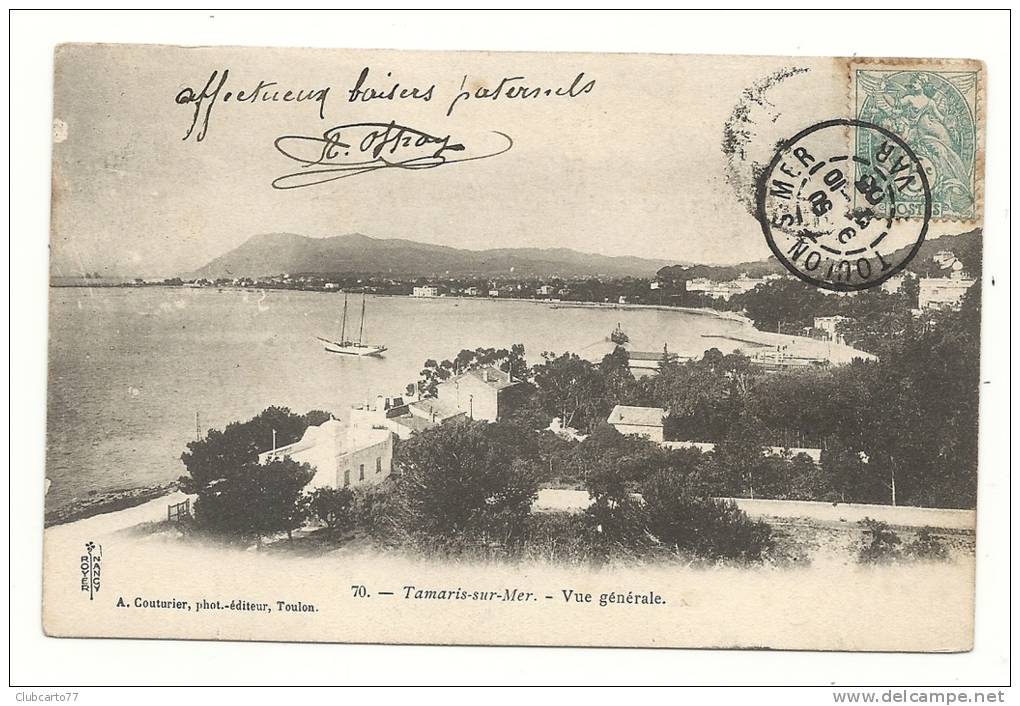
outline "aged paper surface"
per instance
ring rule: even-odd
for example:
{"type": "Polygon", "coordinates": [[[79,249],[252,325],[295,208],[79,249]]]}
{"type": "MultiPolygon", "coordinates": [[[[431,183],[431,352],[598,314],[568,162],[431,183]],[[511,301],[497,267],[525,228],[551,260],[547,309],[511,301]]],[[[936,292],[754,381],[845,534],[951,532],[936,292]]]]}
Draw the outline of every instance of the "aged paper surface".
{"type": "Polygon", "coordinates": [[[968,60],[365,51],[65,44],[56,54],[43,627],[49,635],[351,642],[960,651],[972,645],[981,245],[985,105],[983,64],[968,60]]]}

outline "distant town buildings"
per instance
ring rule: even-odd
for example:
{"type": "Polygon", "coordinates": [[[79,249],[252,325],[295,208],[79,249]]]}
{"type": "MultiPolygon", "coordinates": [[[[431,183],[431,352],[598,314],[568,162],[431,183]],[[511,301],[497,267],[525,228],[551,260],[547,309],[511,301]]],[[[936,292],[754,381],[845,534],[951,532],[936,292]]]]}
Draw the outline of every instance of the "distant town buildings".
{"type": "Polygon", "coordinates": [[[700,293],[709,297],[728,301],[734,294],[743,294],[752,290],[758,285],[781,277],[777,275],[771,275],[761,278],[750,278],[743,274],[736,279],[723,282],[717,282],[704,277],[691,279],[686,282],[686,291],[700,293]]]}
{"type": "Polygon", "coordinates": [[[664,442],[664,428],[665,410],[661,408],[632,406],[616,405],[606,421],[622,434],[635,434],[659,443],[664,442]]]}
{"type": "Polygon", "coordinates": [[[417,297],[435,297],[439,296],[439,292],[438,287],[430,285],[423,286],[414,286],[412,290],[412,296],[417,297]]]}
{"type": "Polygon", "coordinates": [[[918,308],[923,309],[953,309],[958,308],[963,297],[967,290],[974,284],[975,280],[955,273],[950,277],[927,277],[919,279],[918,308]]]}
{"type": "Polygon", "coordinates": [[[346,425],[332,418],[322,424],[308,427],[300,441],[259,454],[259,463],[265,463],[279,458],[288,457],[298,462],[307,463],[316,471],[307,487],[310,490],[326,487],[339,488],[377,483],[389,476],[392,470],[393,435],[391,431],[371,423],[365,424],[367,420],[354,418],[346,425]]]}
{"type": "MultiPolygon", "coordinates": [[[[806,455],[816,464],[820,464],[822,448],[790,447],[769,446],[764,449],[765,455],[780,458],[802,454],[806,455]]],[[[708,453],[714,451],[716,444],[708,442],[680,441],[666,441],[661,443],[662,447],[669,449],[696,449],[704,453],[708,453]]]]}

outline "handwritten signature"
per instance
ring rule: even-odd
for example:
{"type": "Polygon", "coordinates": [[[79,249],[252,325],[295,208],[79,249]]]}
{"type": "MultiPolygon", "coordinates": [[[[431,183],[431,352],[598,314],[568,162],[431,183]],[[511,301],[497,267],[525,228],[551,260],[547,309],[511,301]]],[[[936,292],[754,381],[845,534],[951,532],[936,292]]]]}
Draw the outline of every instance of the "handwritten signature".
{"type": "Polygon", "coordinates": [[[430,169],[446,165],[490,158],[506,153],[514,145],[511,137],[499,131],[491,131],[500,141],[494,148],[479,152],[453,141],[450,135],[436,136],[392,121],[388,123],[355,123],[333,127],[318,136],[284,135],[275,140],[275,147],[282,155],[301,165],[300,170],[276,178],[271,185],[277,189],[293,189],[321,184],[382,169],[396,168],[409,170],[430,169]]]}

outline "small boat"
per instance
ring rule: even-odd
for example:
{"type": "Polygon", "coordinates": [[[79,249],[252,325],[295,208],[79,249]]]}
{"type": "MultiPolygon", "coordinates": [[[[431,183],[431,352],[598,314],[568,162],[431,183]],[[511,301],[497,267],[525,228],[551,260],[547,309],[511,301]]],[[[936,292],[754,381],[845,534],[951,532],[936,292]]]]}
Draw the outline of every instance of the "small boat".
{"type": "Polygon", "coordinates": [[[348,299],[345,293],[344,305],[341,323],[340,335],[338,340],[333,340],[321,337],[315,337],[325,344],[325,350],[330,353],[358,356],[379,356],[388,349],[384,346],[368,344],[363,342],[363,334],[366,302],[364,293],[363,296],[358,341],[346,339],[346,326],[348,306],[348,299]]]}
{"type": "Polygon", "coordinates": [[[624,345],[629,342],[629,338],[618,323],[615,330],[610,334],[610,341],[618,345],[624,345]]]}

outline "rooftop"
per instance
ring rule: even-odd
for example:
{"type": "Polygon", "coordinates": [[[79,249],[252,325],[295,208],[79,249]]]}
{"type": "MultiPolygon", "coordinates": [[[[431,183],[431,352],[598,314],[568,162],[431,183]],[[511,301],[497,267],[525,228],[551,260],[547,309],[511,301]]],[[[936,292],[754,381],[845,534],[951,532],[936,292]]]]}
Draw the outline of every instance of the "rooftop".
{"type": "Polygon", "coordinates": [[[299,453],[315,447],[329,447],[335,454],[340,455],[385,441],[390,435],[389,430],[370,427],[358,426],[345,424],[332,417],[320,425],[308,427],[299,441],[259,454],[260,463],[269,459],[299,453]]]}
{"type": "Polygon", "coordinates": [[[393,423],[408,429],[413,432],[421,432],[431,428],[436,425],[435,424],[423,418],[410,415],[403,415],[405,416],[394,417],[389,420],[393,423]]]}
{"type": "Polygon", "coordinates": [[[408,404],[408,409],[412,415],[429,420],[441,421],[464,413],[463,411],[452,405],[443,402],[436,398],[424,398],[408,404]]]}
{"type": "Polygon", "coordinates": [[[610,425],[620,424],[640,426],[662,427],[664,423],[665,410],[661,408],[632,406],[616,405],[607,420],[610,425]]]}
{"type": "Polygon", "coordinates": [[[500,390],[518,384],[518,382],[511,377],[509,373],[501,370],[494,366],[486,366],[481,368],[473,369],[452,378],[444,384],[452,383],[469,376],[476,378],[495,390],[500,390]]]}

